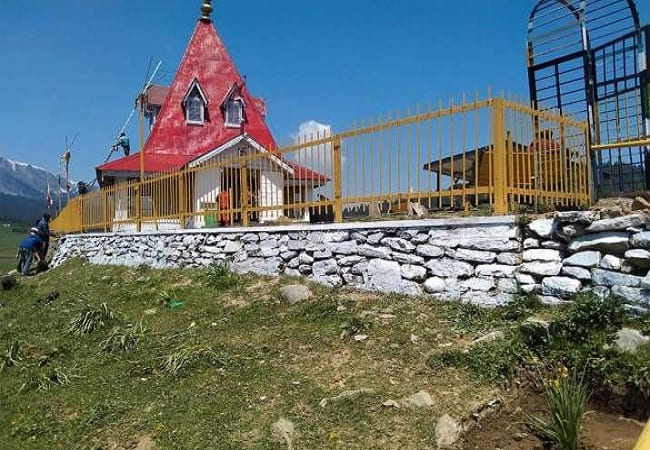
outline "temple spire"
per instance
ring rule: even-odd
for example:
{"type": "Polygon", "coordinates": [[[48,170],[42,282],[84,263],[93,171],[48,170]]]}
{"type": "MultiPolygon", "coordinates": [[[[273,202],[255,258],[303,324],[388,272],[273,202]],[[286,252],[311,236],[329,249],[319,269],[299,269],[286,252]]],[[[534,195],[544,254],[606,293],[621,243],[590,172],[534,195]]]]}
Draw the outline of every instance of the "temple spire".
{"type": "Polygon", "coordinates": [[[207,21],[211,21],[211,20],[210,16],[213,11],[212,2],[211,0],[204,0],[202,5],[201,7],[201,11],[202,15],[200,20],[207,21]]]}

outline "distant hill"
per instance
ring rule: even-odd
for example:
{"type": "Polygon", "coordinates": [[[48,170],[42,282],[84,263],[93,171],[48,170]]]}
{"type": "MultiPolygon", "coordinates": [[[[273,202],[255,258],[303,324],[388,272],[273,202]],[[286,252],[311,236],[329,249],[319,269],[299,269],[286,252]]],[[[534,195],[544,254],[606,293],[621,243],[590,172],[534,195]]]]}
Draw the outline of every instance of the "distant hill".
{"type": "Polygon", "coordinates": [[[27,163],[14,161],[0,156],[0,222],[15,223],[31,223],[38,217],[44,213],[46,206],[45,200],[48,180],[53,198],[53,208],[58,207],[58,195],[66,193],[63,188],[59,194],[57,176],[40,167],[27,163]]]}

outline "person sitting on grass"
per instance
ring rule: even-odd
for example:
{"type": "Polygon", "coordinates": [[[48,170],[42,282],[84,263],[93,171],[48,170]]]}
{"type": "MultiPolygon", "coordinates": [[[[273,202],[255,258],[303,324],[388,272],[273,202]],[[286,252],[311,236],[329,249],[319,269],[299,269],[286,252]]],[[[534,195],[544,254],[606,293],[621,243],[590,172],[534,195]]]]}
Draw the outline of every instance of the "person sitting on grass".
{"type": "Polygon", "coordinates": [[[20,271],[23,276],[29,276],[33,259],[35,258],[37,262],[41,261],[40,253],[42,248],[43,242],[39,236],[39,232],[38,228],[30,228],[30,234],[19,244],[19,261],[20,271]]]}

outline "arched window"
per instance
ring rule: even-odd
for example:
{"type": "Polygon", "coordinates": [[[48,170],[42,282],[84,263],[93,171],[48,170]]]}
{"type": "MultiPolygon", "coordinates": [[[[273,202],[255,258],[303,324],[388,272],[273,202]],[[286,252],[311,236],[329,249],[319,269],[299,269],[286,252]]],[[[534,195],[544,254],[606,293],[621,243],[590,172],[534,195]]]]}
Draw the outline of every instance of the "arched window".
{"type": "Polygon", "coordinates": [[[226,103],[225,114],[225,122],[226,126],[231,127],[240,127],[243,120],[243,106],[241,100],[230,100],[226,103]]]}
{"type": "Polygon", "coordinates": [[[205,117],[205,105],[203,100],[197,89],[193,89],[195,90],[190,94],[186,103],[186,119],[188,123],[203,124],[205,117]]]}

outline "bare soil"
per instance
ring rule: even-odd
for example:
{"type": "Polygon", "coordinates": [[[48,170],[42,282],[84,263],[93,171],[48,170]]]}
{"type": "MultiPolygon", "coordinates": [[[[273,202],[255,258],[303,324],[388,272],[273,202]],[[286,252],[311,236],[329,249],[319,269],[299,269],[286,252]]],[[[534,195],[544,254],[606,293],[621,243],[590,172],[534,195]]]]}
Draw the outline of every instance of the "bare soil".
{"type": "MultiPolygon", "coordinates": [[[[545,406],[542,396],[529,390],[525,390],[517,393],[507,400],[504,405],[499,411],[487,416],[465,434],[458,446],[458,450],[550,450],[554,447],[536,436],[526,424],[530,415],[545,413],[545,406]]],[[[582,445],[581,450],[632,450],[642,431],[644,424],[636,420],[627,418],[598,409],[593,405],[589,405],[588,412],[585,417],[581,434],[582,445]]]]}

